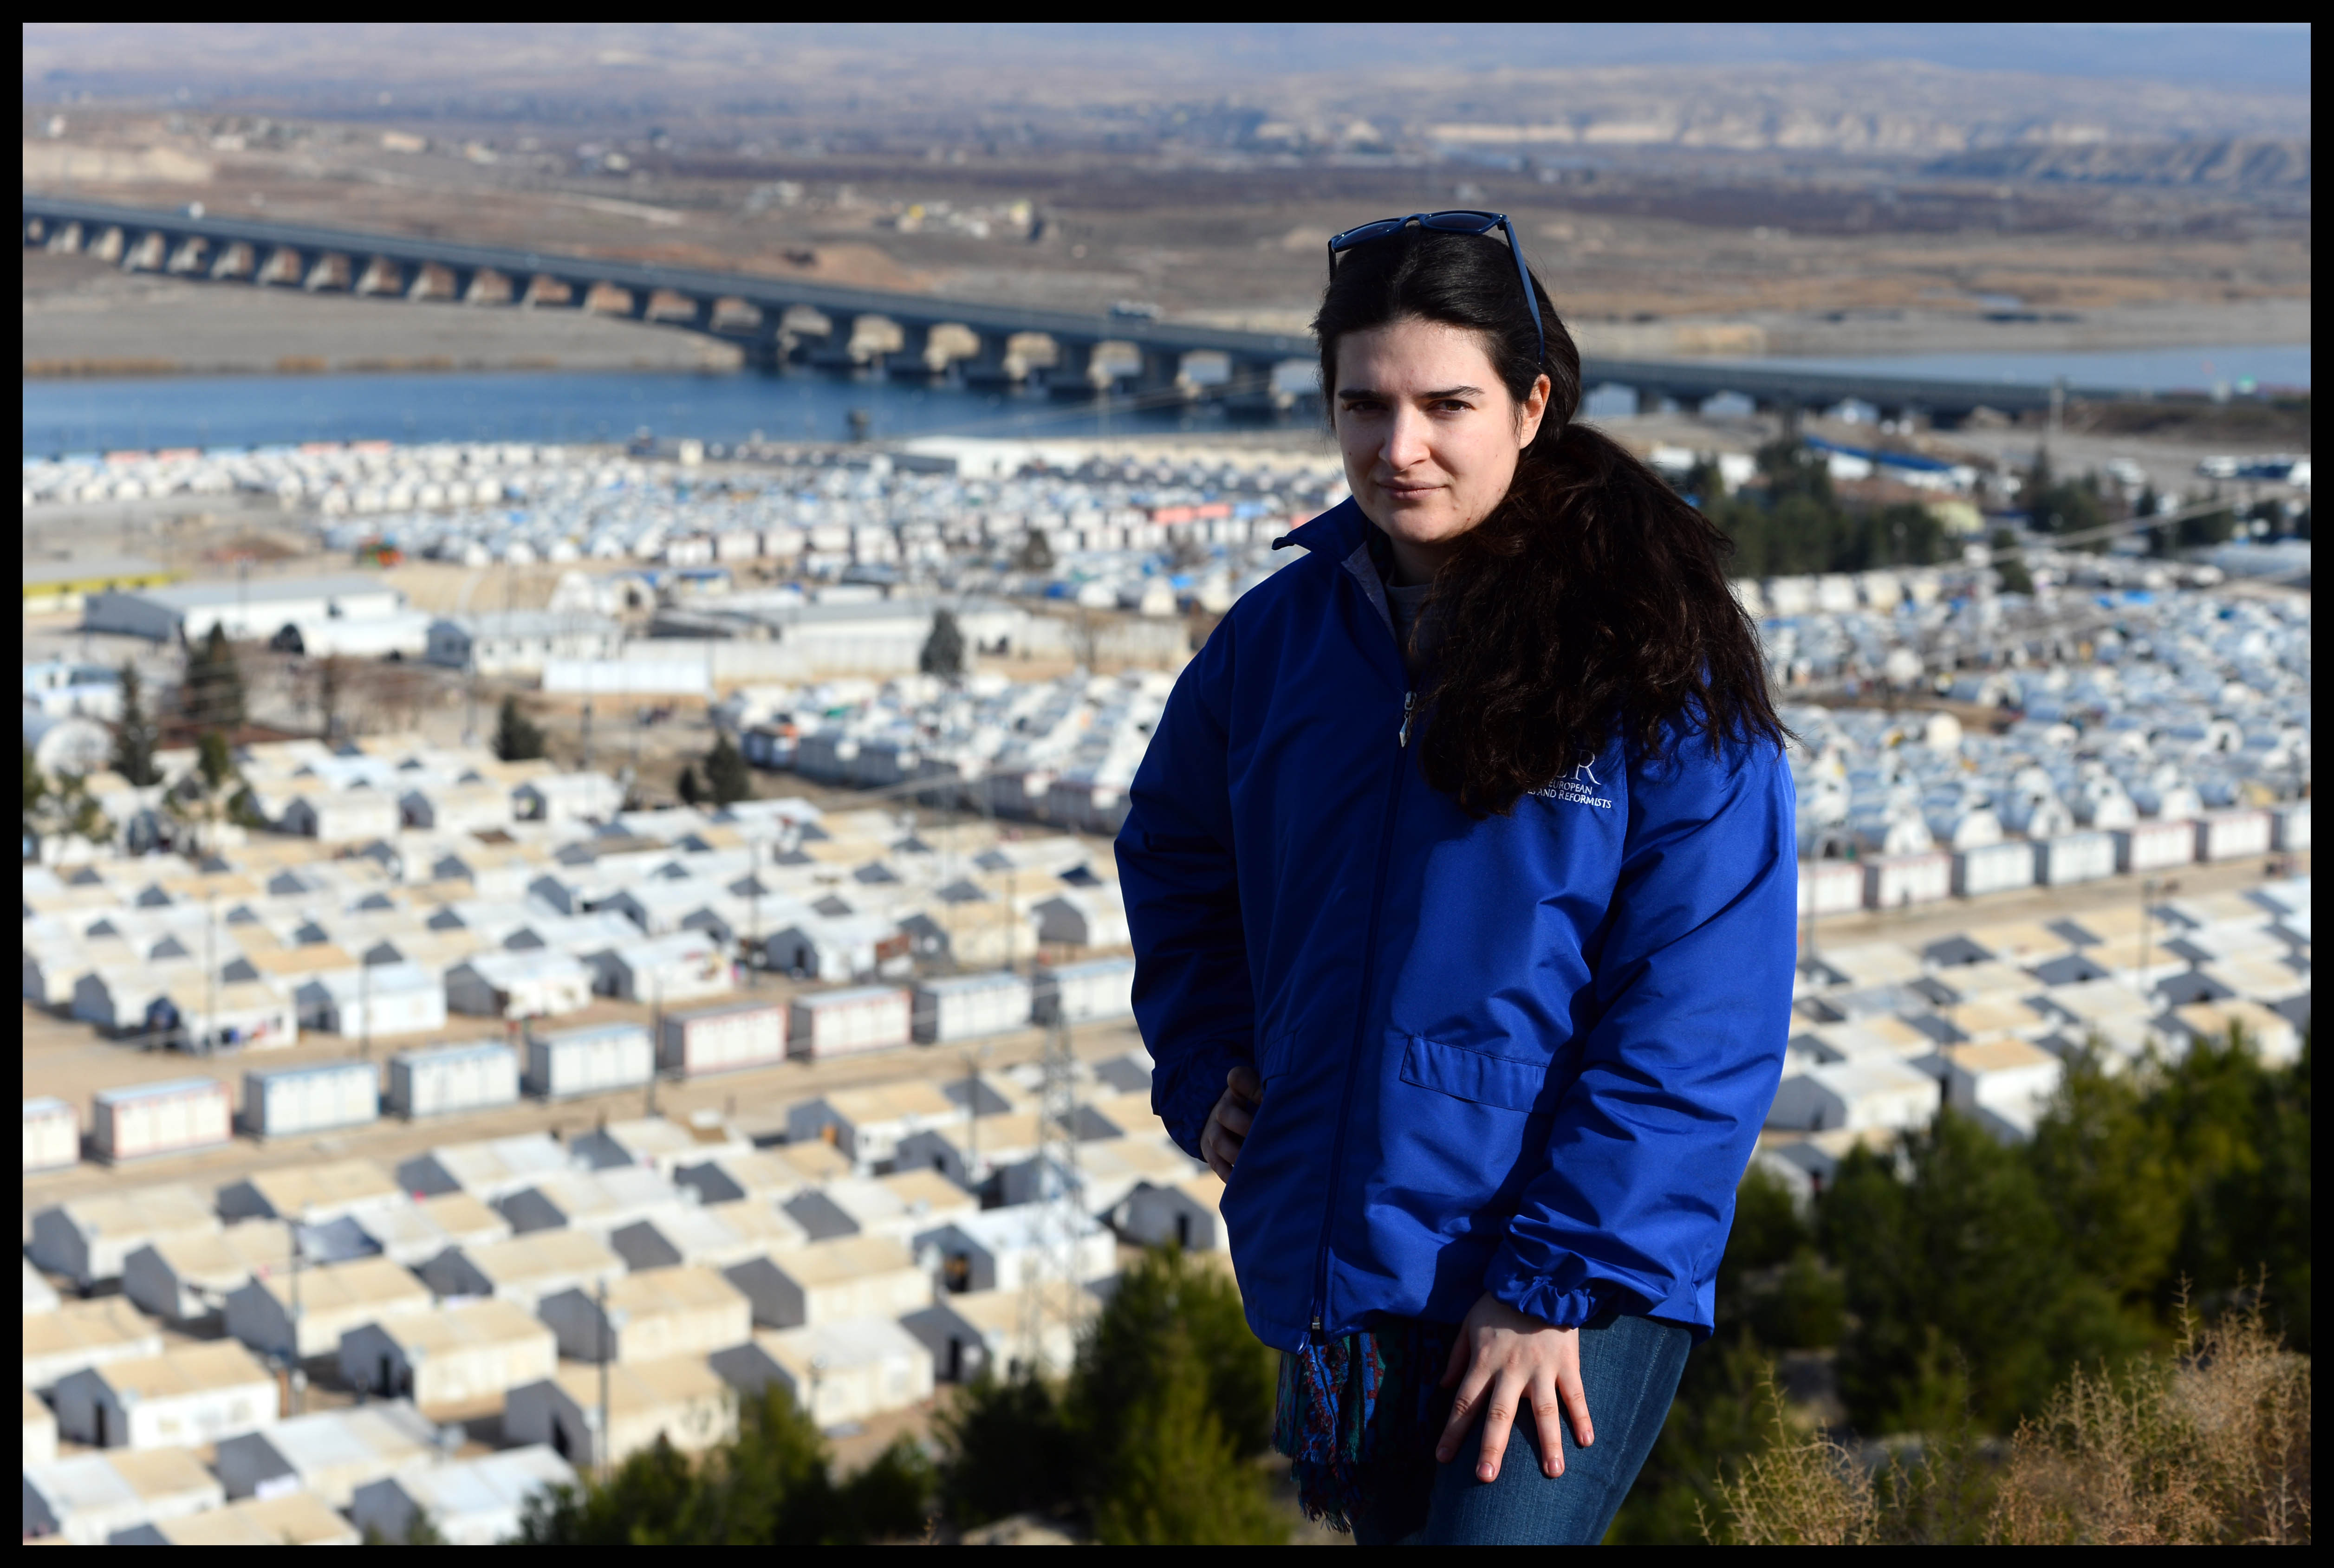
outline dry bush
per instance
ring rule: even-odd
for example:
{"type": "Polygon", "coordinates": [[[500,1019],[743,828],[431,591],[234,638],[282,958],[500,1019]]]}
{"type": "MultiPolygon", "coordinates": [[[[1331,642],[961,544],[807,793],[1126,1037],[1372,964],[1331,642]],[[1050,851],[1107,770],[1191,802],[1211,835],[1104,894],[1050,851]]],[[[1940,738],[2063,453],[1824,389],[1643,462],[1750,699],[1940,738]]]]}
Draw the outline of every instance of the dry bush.
{"type": "Polygon", "coordinates": [[[2181,1343],[2175,1358],[2137,1363],[2123,1375],[2075,1373],[2041,1417],[2021,1427],[2001,1481],[1989,1534],[1995,1543],[2017,1544],[2309,1544],[2310,1540],[2310,1362],[2287,1351],[2265,1322],[2258,1298],[2204,1329],[2183,1310],[2181,1343]]]}
{"type": "Polygon", "coordinates": [[[1926,1445],[1910,1465],[1893,1457],[1880,1475],[1830,1434],[1796,1429],[1770,1379],[1775,1435],[1767,1448],[1716,1486],[1722,1518],[1703,1530],[1712,1541],[1771,1545],[1944,1544],[1982,1538],[1993,1544],[2310,1544],[2310,1361],[2284,1349],[2255,1295],[2208,1328],[2183,1310],[2175,1353],[2139,1360],[2121,1373],[2077,1371],[2058,1390],[2042,1415],[2021,1425],[1995,1471],[1992,1443],[1972,1444],[1965,1434],[1926,1445]]]}
{"type": "Polygon", "coordinates": [[[1766,1386],[1776,1437],[1766,1450],[1746,1461],[1737,1477],[1719,1480],[1716,1487],[1722,1514],[1722,1530],[1712,1530],[1705,1518],[1703,1530],[1712,1540],[1750,1545],[1874,1544],[1879,1538],[1880,1505],[1871,1472],[1854,1453],[1820,1429],[1810,1436],[1795,1429],[1770,1373],[1766,1386]]]}

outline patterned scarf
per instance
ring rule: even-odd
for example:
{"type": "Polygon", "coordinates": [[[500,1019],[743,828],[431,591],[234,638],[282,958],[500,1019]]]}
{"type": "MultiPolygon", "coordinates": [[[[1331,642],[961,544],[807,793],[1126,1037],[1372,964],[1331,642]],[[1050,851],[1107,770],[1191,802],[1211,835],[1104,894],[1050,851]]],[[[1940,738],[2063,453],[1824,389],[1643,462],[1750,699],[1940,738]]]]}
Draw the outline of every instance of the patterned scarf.
{"type": "Polygon", "coordinates": [[[1309,1337],[1302,1348],[1281,1358],[1275,1422],[1275,1449],[1290,1458],[1301,1505],[1308,1516],[1345,1533],[1376,1488],[1374,1483],[1383,1472],[1430,1461],[1443,1414],[1439,1383],[1457,1333],[1453,1326],[1389,1315],[1359,1333],[1330,1339],[1309,1337]]]}

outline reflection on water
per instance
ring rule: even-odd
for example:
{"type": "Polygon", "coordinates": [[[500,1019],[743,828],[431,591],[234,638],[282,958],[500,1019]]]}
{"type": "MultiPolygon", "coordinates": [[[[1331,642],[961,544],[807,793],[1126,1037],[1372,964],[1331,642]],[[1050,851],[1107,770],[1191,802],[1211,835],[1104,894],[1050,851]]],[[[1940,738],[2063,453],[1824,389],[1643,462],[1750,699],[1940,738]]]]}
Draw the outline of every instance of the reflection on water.
{"type": "Polygon", "coordinates": [[[24,382],[24,454],[183,446],[231,447],[315,440],[514,440],[543,443],[623,440],[641,431],[735,442],[758,432],[770,440],[837,441],[858,437],[875,440],[932,433],[1004,437],[1095,435],[1222,427],[1226,415],[1217,408],[1143,407],[1121,398],[1107,407],[1048,399],[1044,396],[798,374],[643,372],[448,372],[40,380],[24,382]]]}

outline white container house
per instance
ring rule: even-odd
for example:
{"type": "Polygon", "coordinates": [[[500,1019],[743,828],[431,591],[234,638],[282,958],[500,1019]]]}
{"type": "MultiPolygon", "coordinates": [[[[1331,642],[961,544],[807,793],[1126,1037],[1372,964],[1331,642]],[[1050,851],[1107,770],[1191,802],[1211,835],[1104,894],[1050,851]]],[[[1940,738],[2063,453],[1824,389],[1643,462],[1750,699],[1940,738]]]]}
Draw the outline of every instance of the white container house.
{"type": "Polygon", "coordinates": [[[680,1201],[677,1188],[652,1169],[638,1167],[617,1167],[597,1170],[571,1170],[545,1177],[534,1185],[497,1200],[497,1207],[520,1236],[548,1230],[567,1229],[604,1236],[615,1228],[656,1213],[680,1201]]]}
{"type": "Polygon", "coordinates": [[[722,1275],[749,1299],[755,1323],[776,1329],[839,1322],[867,1316],[894,1317],[931,1303],[934,1288],[931,1274],[918,1264],[902,1240],[889,1236],[855,1236],[815,1243],[731,1266],[722,1275]]]}
{"type": "Polygon", "coordinates": [[[605,1367],[570,1364],[555,1376],[513,1390],[506,1401],[503,1425],[506,1438],[530,1444],[539,1443],[588,1468],[618,1462],[654,1444],[661,1436],[681,1454],[700,1452],[733,1437],[738,1429],[738,1394],[703,1354],[605,1367]],[[599,1430],[603,1384],[606,1393],[609,1431],[599,1430]]]}
{"type": "Polygon", "coordinates": [[[1903,855],[1882,857],[1865,862],[1865,901],[1867,908],[1883,910],[1941,901],[1952,893],[1952,855],[1940,851],[1903,855]]]}
{"type": "Polygon", "coordinates": [[[26,1316],[22,1327],[22,1375],[24,1387],[43,1391],[69,1376],[89,1368],[158,1355],[163,1351],[160,1325],[139,1313],[124,1298],[112,1296],[64,1303],[55,1310],[26,1316]]]}
{"type": "Polygon", "coordinates": [[[2308,851],[2311,846],[2310,829],[2311,802],[2305,800],[2271,810],[2273,846],[2279,851],[2288,852],[2308,851]]]}
{"type": "Polygon", "coordinates": [[[263,1139],[296,1136],[371,1123],[380,1118],[379,1069],[371,1062],[348,1062],[255,1071],[246,1075],[244,1123],[247,1131],[263,1139]]]}
{"type": "Polygon", "coordinates": [[[683,1003],[730,991],[731,968],[714,940],[702,931],[690,930],[660,937],[639,937],[591,954],[589,960],[596,973],[598,988],[607,995],[639,1003],[683,1003]]]}
{"type": "Polygon", "coordinates": [[[1062,1369],[1072,1365],[1076,1344],[1072,1323],[1085,1303],[1074,1298],[1076,1288],[1050,1281],[1045,1288],[1047,1310],[1033,1323],[1026,1293],[998,1291],[941,1294],[931,1306],[902,1317],[899,1324],[931,1351],[936,1380],[954,1383],[969,1382],[989,1371],[1002,1379],[1045,1368],[1062,1369]]]}
{"type": "Polygon", "coordinates": [[[1862,867],[1858,863],[1838,861],[1803,861],[1799,863],[1798,918],[1804,919],[1811,913],[1818,917],[1852,913],[1864,906],[1865,879],[1862,867]]]}
{"type": "Polygon", "coordinates": [[[507,1220],[487,1204],[463,1192],[432,1195],[366,1209],[352,1217],[358,1228],[389,1258],[409,1267],[419,1267],[453,1247],[484,1245],[510,1238],[512,1231],[507,1220]]]}
{"type": "Polygon", "coordinates": [[[340,971],[319,976],[298,986],[294,997],[302,1028],[351,1037],[408,1035],[443,1029],[448,1016],[443,976],[410,961],[365,965],[358,971],[340,971]]]}
{"type": "Polygon", "coordinates": [[[272,1425],[278,1417],[279,1396],[274,1374],[240,1344],[219,1342],[174,1345],[158,1355],[111,1362],[72,1374],[58,1383],[53,1398],[61,1435],[96,1448],[159,1448],[200,1445],[272,1425]]]}
{"type": "Polygon", "coordinates": [[[54,1417],[41,1399],[28,1388],[22,1390],[24,1408],[24,1429],[23,1465],[26,1470],[53,1462],[57,1457],[57,1430],[54,1417]]]}
{"type": "Polygon", "coordinates": [[[570,1169],[569,1153],[548,1134],[539,1132],[440,1147],[400,1164],[395,1174],[402,1189],[423,1196],[463,1192],[487,1203],[532,1185],[543,1177],[570,1169]]]}
{"type": "Polygon", "coordinates": [[[1089,1284],[1117,1273],[1116,1239],[1097,1220],[1081,1215],[1074,1238],[1065,1248],[1065,1238],[1049,1233],[1039,1206],[994,1209],[961,1216],[914,1236],[910,1246],[920,1259],[937,1253],[942,1283],[951,1291],[1019,1290],[1049,1270],[1055,1261],[1048,1254],[1059,1248],[1061,1262],[1074,1261],[1078,1284],[1089,1284]]]}
{"type": "Polygon", "coordinates": [[[449,1419],[499,1411],[508,1390],[555,1375],[558,1360],[555,1335],[526,1307],[512,1301],[491,1299],[443,1303],[435,1313],[402,1315],[353,1328],[342,1335],[338,1352],[342,1374],[352,1387],[367,1390],[372,1398],[404,1398],[432,1419],[449,1419]]]}
{"type": "Polygon", "coordinates": [[[889,1315],[757,1333],[753,1343],[768,1359],[796,1403],[822,1428],[859,1421],[930,1400],[934,1390],[934,1362],[928,1347],[889,1315]]]}
{"type": "Polygon", "coordinates": [[[661,1021],[658,1060],[662,1070],[690,1077],[767,1066],[784,1060],[786,1056],[788,1008],[781,1002],[745,1001],[666,1014],[661,1021]]]}
{"type": "Polygon", "coordinates": [[[380,1207],[405,1204],[407,1196],[381,1166],[360,1158],[263,1170],[217,1189],[217,1205],[222,1217],[230,1220],[255,1217],[277,1218],[319,1224],[380,1207]]]}
{"type": "Polygon", "coordinates": [[[511,1105],[520,1098],[518,1054],[510,1046],[489,1040],[465,1044],[439,1045],[400,1052],[389,1059],[389,1107],[398,1114],[410,1119],[511,1105]]]}
{"type": "Polygon", "coordinates": [[[1872,1128],[1911,1129],[1925,1126],[1937,1111],[1942,1097],[1936,1079],[1893,1057],[1874,1055],[1786,1073],[1766,1122],[1771,1127],[1813,1131],[1872,1128]]]}
{"type": "Polygon", "coordinates": [[[911,1043],[911,1008],[909,993],[898,987],[867,986],[798,995],[793,1001],[788,1028],[789,1055],[813,1061],[890,1048],[911,1043]]]}
{"type": "Polygon", "coordinates": [[[2068,833],[2032,842],[2035,883],[2044,886],[2063,886],[2099,880],[2114,874],[2116,868],[2116,842],[2113,834],[2103,831],[2068,833]]]}
{"type": "Polygon", "coordinates": [[[2271,813],[2258,810],[2236,810],[2208,813],[2195,822],[2195,860],[2208,862],[2268,853],[2272,845],[2271,813]]]}
{"type": "Polygon", "coordinates": [[[913,989],[912,1036],[920,1043],[948,1043],[1029,1026],[1032,1005],[1032,986],[1028,977],[1008,971],[929,979],[919,983],[913,989]]]}
{"type": "Polygon", "coordinates": [[[402,1544],[416,1520],[427,1516],[436,1535],[448,1544],[491,1546],[516,1536],[529,1503],[539,1494],[558,1486],[574,1486],[576,1472],[547,1447],[529,1447],[393,1477],[359,1487],[352,1497],[349,1516],[360,1530],[372,1532],[390,1544],[402,1544]]]}
{"type": "Polygon", "coordinates": [[[226,1145],[232,1138],[232,1101],[227,1085],[209,1078],[189,1078],[99,1092],[93,1099],[92,1146],[109,1162],[119,1163],[226,1145]]]}
{"type": "Polygon", "coordinates": [[[660,1116],[632,1118],[608,1122],[570,1139],[568,1147],[574,1160],[594,1170],[621,1167],[644,1167],[669,1181],[680,1167],[719,1157],[752,1154],[751,1140],[723,1122],[717,1112],[699,1111],[683,1123],[660,1116]]]}
{"type": "Polygon", "coordinates": [[[593,1289],[628,1272],[622,1261],[602,1239],[586,1232],[560,1229],[515,1236],[506,1241],[454,1249],[430,1261],[419,1271],[421,1277],[439,1297],[491,1297],[516,1303],[532,1313],[541,1298],[566,1289],[593,1289]]]}
{"type": "Polygon", "coordinates": [[[68,1168],[77,1163],[80,1158],[80,1130],[77,1113],[68,1102],[53,1097],[29,1097],[24,1100],[24,1173],[68,1168]]]}
{"type": "Polygon", "coordinates": [[[24,1473],[24,1536],[28,1542],[55,1538],[71,1544],[101,1545],[141,1525],[198,1515],[224,1505],[224,1489],[188,1448],[140,1450],[114,1449],[71,1456],[43,1465],[28,1465],[24,1473]]]}
{"type": "Polygon", "coordinates": [[[582,1010],[592,1004],[592,971],[580,959],[554,948],[481,953],[447,971],[445,990],[449,1009],[475,1015],[516,1019],[555,1016],[582,1010]]]}
{"type": "Polygon", "coordinates": [[[265,1498],[248,1498],[193,1515],[148,1523],[111,1536],[110,1545],[182,1545],[216,1548],[285,1545],[360,1545],[364,1538],[344,1517],[319,1497],[294,1490],[265,1498]]]}
{"type": "Polygon", "coordinates": [[[403,825],[397,799],[388,794],[370,789],[353,789],[326,793],[311,793],[294,796],[284,807],[278,822],[282,832],[326,842],[356,842],[395,835],[403,825]]]}
{"type": "Polygon", "coordinates": [[[607,1287],[603,1300],[598,1292],[564,1291],[543,1299],[536,1315],[555,1331],[563,1357],[580,1361],[642,1362],[682,1355],[704,1355],[745,1342],[751,1333],[752,1312],[747,1297],[712,1269],[681,1265],[632,1272],[607,1287]]]}
{"type": "Polygon", "coordinates": [[[216,1316],[226,1298],[262,1272],[287,1271],[293,1259],[290,1226],[275,1220],[254,1220],[229,1227],[217,1234],[174,1236],[141,1247],[130,1254],[125,1264],[122,1281],[124,1296],[144,1312],[182,1327],[216,1316]]]}
{"type": "Polygon", "coordinates": [[[647,1030],[634,1024],[610,1024],[530,1036],[526,1043],[526,1087],[530,1092],[546,1099],[558,1099],[635,1087],[647,1083],[654,1072],[653,1048],[647,1030]]]}
{"type": "Polygon", "coordinates": [[[1131,1017],[1134,961],[1130,958],[1105,958],[1051,967],[1036,976],[1032,1012],[1043,1021],[1056,1018],[1072,1024],[1131,1017]]]}
{"type": "Polygon", "coordinates": [[[2035,875],[2035,852],[2032,843],[2021,839],[1959,851],[1954,854],[1953,891],[1961,897],[1974,897],[2031,887],[2035,875]]]}
{"type": "Polygon", "coordinates": [[[311,1494],[333,1508],[347,1509],[356,1488],[371,1482],[435,1466],[444,1459],[436,1428],[408,1402],[386,1401],[352,1409],[323,1410],[288,1418],[265,1429],[219,1442],[213,1466],[231,1499],[295,1489],[311,1494]]]}
{"type": "Polygon", "coordinates": [[[1170,1185],[1140,1184],[1122,1201],[1119,1224],[1127,1239],[1147,1246],[1172,1245],[1185,1251],[1216,1251],[1225,1246],[1220,1204],[1224,1182],[1210,1169],[1170,1185]]]}
{"type": "Polygon", "coordinates": [[[915,1132],[962,1124],[965,1110],[929,1082],[907,1081],[863,1089],[839,1090],[788,1108],[786,1127],[788,1146],[826,1142],[863,1172],[893,1159],[902,1140],[915,1132]]]}
{"type": "Polygon", "coordinates": [[[293,1274],[274,1274],[256,1278],[227,1298],[223,1323],[229,1336],[259,1352],[307,1360],[335,1353],[342,1333],[361,1325],[407,1313],[429,1312],[434,1304],[430,1292],[411,1273],[386,1258],[376,1256],[321,1267],[304,1267],[293,1274]]]}
{"type": "Polygon", "coordinates": [[[2195,860],[2197,839],[2196,823],[2184,819],[2144,822],[2114,832],[2118,871],[2141,873],[2187,865],[2195,860]]]}
{"type": "Polygon", "coordinates": [[[64,1276],[84,1288],[121,1278],[129,1254],[148,1244],[173,1236],[216,1233],[221,1227],[209,1196],[189,1186],[172,1183],[89,1195],[34,1212],[29,1252],[32,1261],[43,1270],[64,1276]]]}

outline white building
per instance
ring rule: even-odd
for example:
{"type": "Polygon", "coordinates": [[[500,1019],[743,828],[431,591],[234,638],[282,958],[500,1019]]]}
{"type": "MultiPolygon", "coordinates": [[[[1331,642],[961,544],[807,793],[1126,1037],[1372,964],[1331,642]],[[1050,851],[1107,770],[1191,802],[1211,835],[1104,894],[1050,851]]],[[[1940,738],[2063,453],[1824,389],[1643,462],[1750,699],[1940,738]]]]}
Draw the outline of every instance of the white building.
{"type": "Polygon", "coordinates": [[[1186,1251],[1215,1251],[1226,1246],[1220,1206],[1225,1184],[1210,1169],[1164,1187],[1144,1183],[1136,1187],[1123,1202],[1121,1226],[1128,1239],[1148,1246],[1172,1245],[1186,1251]]]}
{"type": "Polygon", "coordinates": [[[661,937],[642,937],[589,954],[588,961],[595,971],[598,986],[603,993],[633,1002],[670,1004],[690,1002],[725,994],[731,989],[731,967],[713,939],[702,931],[691,930],[661,937]]]}
{"type": "Polygon", "coordinates": [[[691,1354],[702,1355],[745,1342],[751,1332],[752,1314],[748,1298],[711,1269],[681,1265],[632,1272],[601,1292],[565,1291],[542,1299],[536,1314],[555,1332],[563,1357],[584,1361],[643,1362],[691,1354]]]}
{"type": "Polygon", "coordinates": [[[417,1518],[426,1516],[439,1537],[451,1545],[496,1545],[516,1535],[530,1500],[552,1487],[575,1486],[575,1470],[548,1448],[534,1446],[393,1477],[359,1487],[349,1509],[353,1524],[391,1543],[402,1543],[417,1518]]]}
{"type": "Polygon", "coordinates": [[[24,1536],[29,1541],[55,1537],[69,1544],[98,1545],[149,1523],[194,1515],[219,1506],[225,1502],[222,1486],[187,1447],[140,1450],[120,1449],[76,1455],[26,1467],[24,1473],[24,1536]]]}
{"type": "Polygon", "coordinates": [[[859,1421],[922,1402],[933,1394],[934,1362],[929,1347],[892,1318],[886,1315],[757,1333],[752,1342],[769,1361],[796,1404],[822,1429],[859,1421]]]}
{"type": "Polygon", "coordinates": [[[175,1236],[215,1233],[221,1227],[209,1198],[188,1185],[170,1183],[87,1196],[41,1209],[33,1217],[30,1255],[36,1265],[86,1287],[120,1278],[128,1255],[140,1246],[175,1236]]]}
{"type": "Polygon", "coordinates": [[[499,1412],[508,1390],[555,1375],[558,1359],[555,1335],[524,1306],[511,1300],[448,1301],[433,1313],[404,1315],[355,1328],[343,1334],[338,1350],[342,1373],[352,1386],[368,1390],[373,1398],[404,1398],[434,1420],[499,1412]]]}
{"type": "Polygon", "coordinates": [[[1937,1111],[1942,1097],[1936,1079],[1891,1057],[1865,1057],[1789,1073],[1783,1079],[1767,1121],[1768,1126],[1813,1131],[1877,1127],[1909,1129],[1925,1126],[1937,1111]]]}
{"type": "Polygon", "coordinates": [[[510,1240],[454,1249],[421,1266],[420,1276],[439,1297],[490,1297],[520,1304],[531,1313],[543,1297],[568,1289],[592,1290],[622,1276],[626,1271],[623,1262],[601,1238],[581,1231],[558,1229],[516,1236],[510,1240]]]}
{"type": "Polygon", "coordinates": [[[1067,1369],[1075,1355],[1074,1325],[1089,1303],[1078,1299],[1077,1288],[1050,1280],[1045,1287],[1046,1311],[1033,1317],[1025,1291],[942,1293],[931,1306],[901,1318],[901,1326],[930,1349],[936,1380],[950,1382],[969,1382],[986,1371],[1006,1379],[1045,1368],[1067,1369]]]}
{"type": "Polygon", "coordinates": [[[539,1178],[571,1169],[567,1151],[547,1133],[536,1133],[442,1146],[402,1163],[395,1172],[401,1188],[420,1195],[463,1192],[488,1203],[534,1184],[539,1178]]]}
{"type": "Polygon", "coordinates": [[[873,1316],[894,1317],[929,1304],[933,1297],[933,1281],[901,1240],[887,1236],[854,1236],[815,1243],[725,1269],[724,1277],[750,1299],[755,1323],[769,1327],[788,1328],[873,1316]]]}
{"type": "MultiPolygon", "coordinates": [[[[1018,1291],[1052,1268],[1062,1240],[1051,1235],[1037,1205],[1015,1208],[995,1208],[965,1215],[915,1235],[911,1246],[920,1257],[937,1254],[943,1281],[951,1292],[1018,1291]]],[[[1117,1271],[1116,1239],[1097,1220],[1080,1216],[1078,1230],[1069,1250],[1081,1284],[1106,1278],[1117,1271]]]]}
{"type": "Polygon", "coordinates": [[[434,1466],[445,1457],[435,1427],[408,1403],[384,1401],[353,1409],[318,1411],[286,1419],[267,1429],[219,1442],[213,1466],[231,1499],[276,1494],[289,1486],[313,1494],[333,1508],[347,1509],[356,1488],[369,1483],[434,1466]]]}
{"type": "Polygon", "coordinates": [[[396,834],[403,824],[398,800],[386,793],[369,789],[352,789],[304,792],[292,797],[282,808],[278,824],[283,832],[324,842],[362,842],[396,834]]]}
{"type": "Polygon", "coordinates": [[[445,984],[448,1006],[464,1014],[515,1019],[557,1015],[582,1010],[592,1003],[592,971],[578,959],[564,952],[538,948],[534,951],[482,953],[448,971],[445,984]]]}
{"type": "Polygon", "coordinates": [[[323,1267],[304,1268],[296,1274],[256,1277],[227,1298],[224,1321],[227,1334],[257,1351],[306,1360],[336,1353],[342,1333],[357,1327],[407,1313],[428,1313],[435,1305],[430,1292],[405,1268],[377,1255],[323,1267]]]}
{"type": "MultiPolygon", "coordinates": [[[[207,638],[213,625],[223,626],[232,640],[269,640],[285,628],[342,620],[376,620],[401,617],[407,610],[404,595],[378,576],[349,575],[310,578],[255,578],[209,581],[94,593],[84,601],[84,630],[193,643],[207,638]]],[[[426,644],[421,627],[415,626],[410,652],[419,654],[426,644]]]]}
{"type": "Polygon", "coordinates": [[[442,1030],[447,1021],[446,990],[442,976],[410,961],[367,965],[358,971],[337,971],[319,976],[296,988],[294,996],[301,1027],[352,1038],[400,1035],[442,1030]]]}
{"type": "Polygon", "coordinates": [[[438,618],[428,628],[426,658],[432,663],[487,676],[541,675],[549,659],[612,659],[621,655],[624,631],[618,622],[599,615],[577,611],[524,611],[438,618]]]}
{"type": "Polygon", "coordinates": [[[53,1310],[26,1315],[22,1327],[22,1377],[24,1387],[41,1391],[51,1388],[63,1379],[91,1368],[159,1355],[163,1348],[159,1324],[141,1315],[122,1297],[100,1297],[95,1300],[66,1302],[53,1310]]]}
{"type": "Polygon", "coordinates": [[[504,1430],[507,1439],[542,1445],[587,1468],[621,1461],[662,1438],[682,1454],[699,1452],[735,1436],[738,1426],[736,1391],[701,1354],[605,1367],[574,1365],[550,1378],[513,1390],[505,1406],[504,1430]],[[608,1431],[600,1431],[601,1391],[603,1379],[607,1396],[608,1431]]]}
{"type": "Polygon", "coordinates": [[[278,1393],[273,1373],[240,1345],[217,1342],[173,1346],[158,1355],[112,1362],[74,1373],[58,1382],[54,1395],[59,1430],[66,1438],[99,1448],[157,1448],[202,1445],[274,1424],[278,1415],[278,1393]]]}

